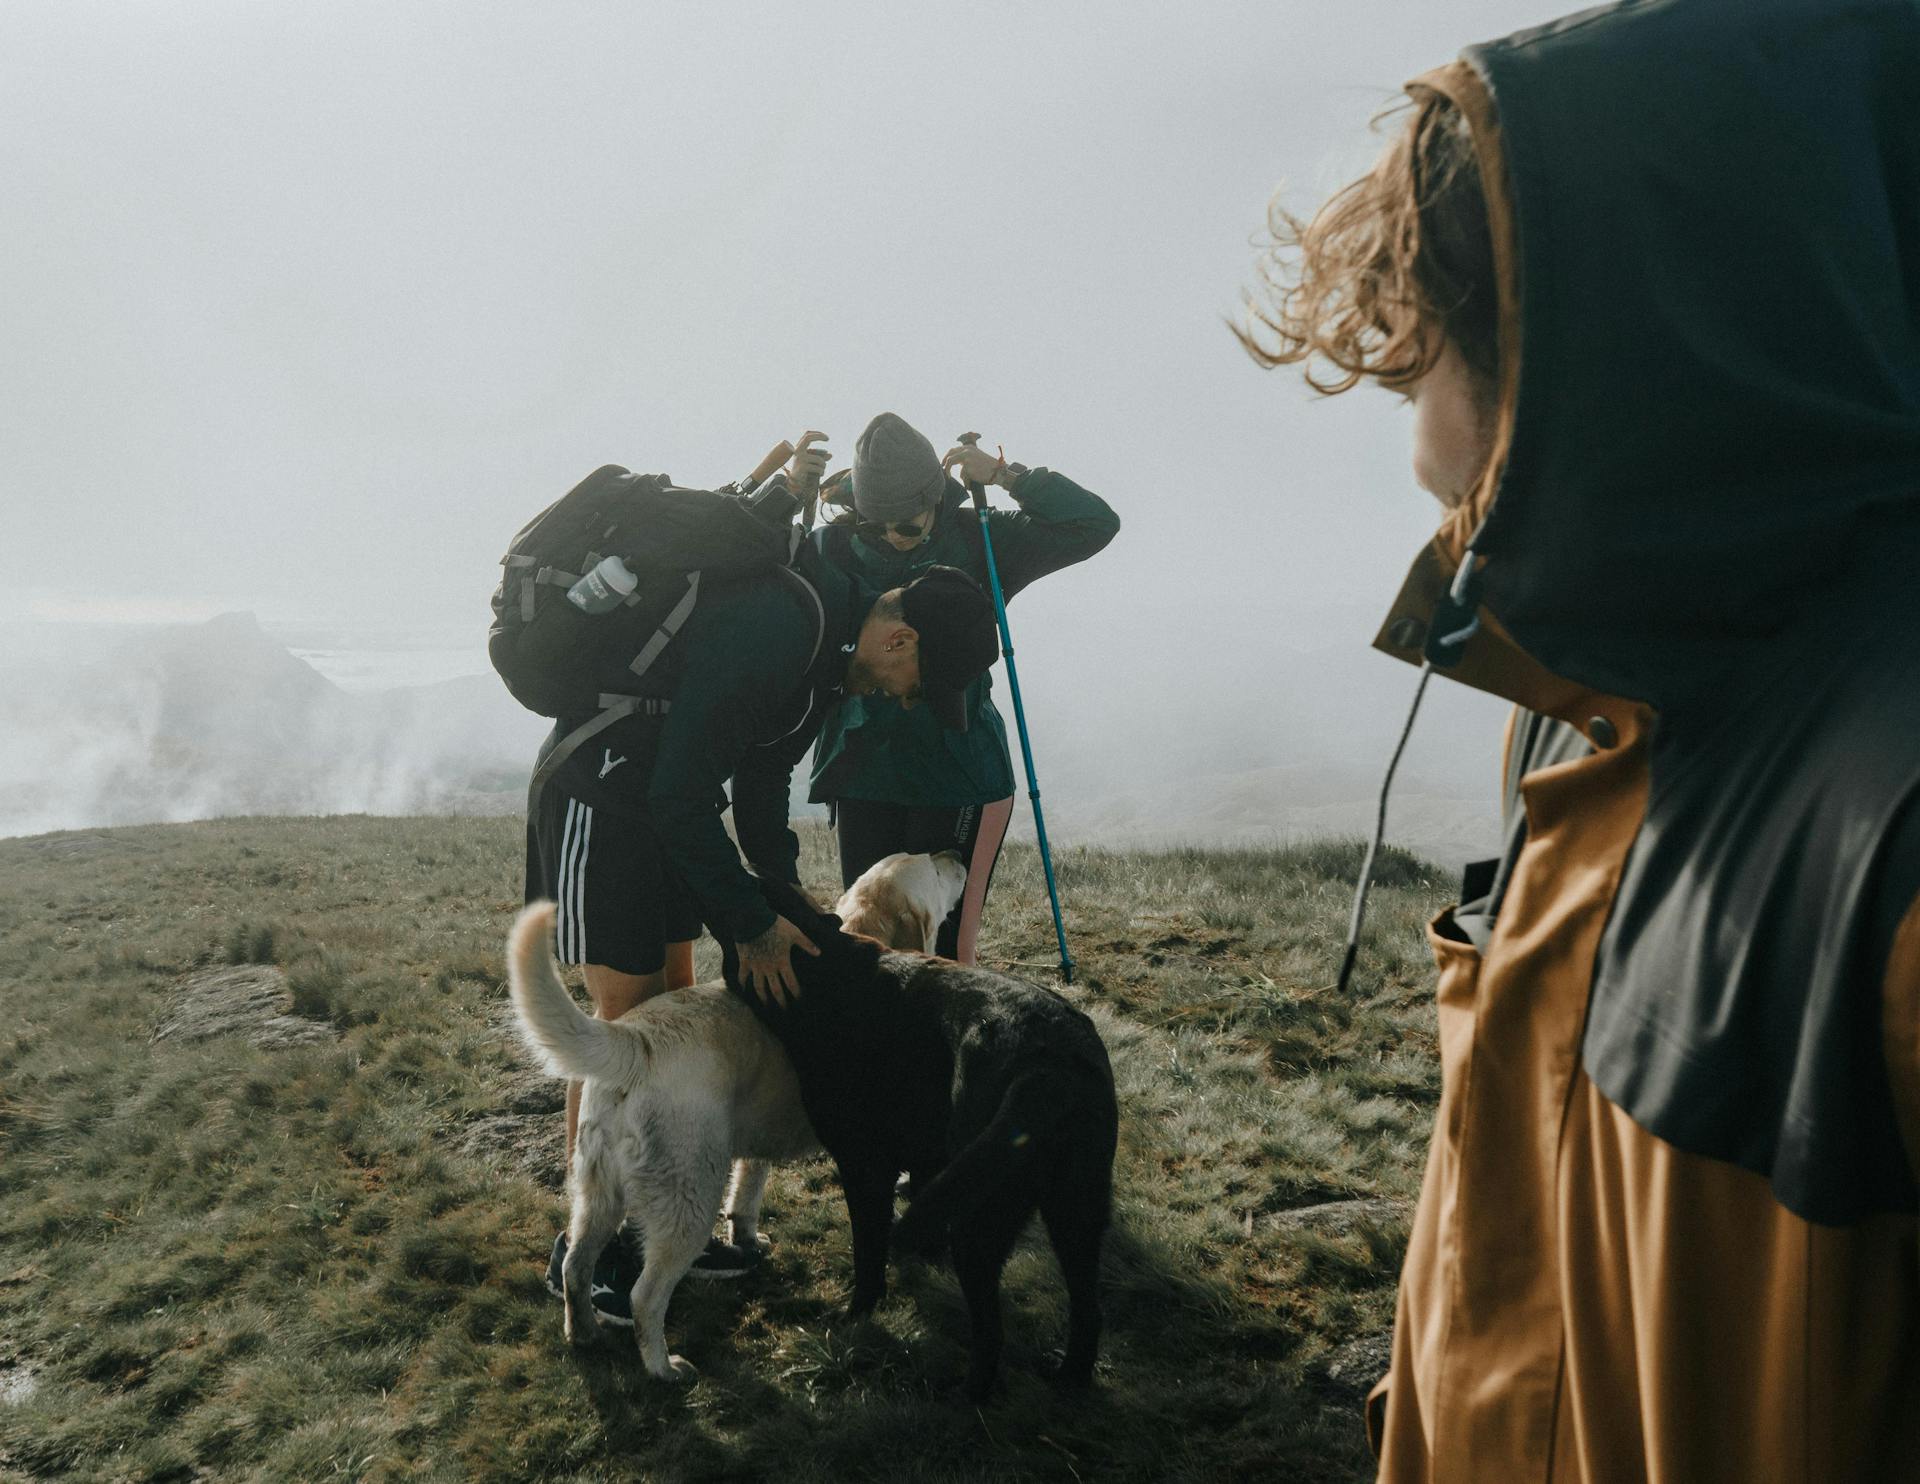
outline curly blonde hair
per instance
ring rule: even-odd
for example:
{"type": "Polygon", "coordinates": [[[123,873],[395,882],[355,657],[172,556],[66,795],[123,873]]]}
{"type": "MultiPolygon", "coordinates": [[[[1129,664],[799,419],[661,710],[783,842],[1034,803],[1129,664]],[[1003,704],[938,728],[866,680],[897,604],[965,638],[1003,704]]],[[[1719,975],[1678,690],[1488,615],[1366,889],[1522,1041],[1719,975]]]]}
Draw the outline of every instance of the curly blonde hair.
{"type": "Polygon", "coordinates": [[[1498,378],[1497,287],[1485,198],[1471,132],[1457,108],[1439,92],[1415,86],[1404,101],[1376,118],[1376,126],[1411,109],[1404,124],[1369,172],[1340,191],[1304,224],[1275,201],[1269,212],[1270,239],[1259,269],[1260,287],[1246,294],[1246,322],[1233,330],[1252,358],[1267,367],[1302,363],[1307,382],[1321,393],[1340,393],[1369,377],[1390,388],[1405,388],[1428,372],[1451,341],[1473,371],[1491,383],[1498,378]]]}

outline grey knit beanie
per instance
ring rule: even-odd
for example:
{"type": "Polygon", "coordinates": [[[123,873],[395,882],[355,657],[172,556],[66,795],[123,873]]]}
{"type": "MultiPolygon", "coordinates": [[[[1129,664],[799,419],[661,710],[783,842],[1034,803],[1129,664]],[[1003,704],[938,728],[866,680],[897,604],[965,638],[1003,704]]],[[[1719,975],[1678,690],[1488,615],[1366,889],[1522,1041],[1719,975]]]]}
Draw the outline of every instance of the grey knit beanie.
{"type": "Polygon", "coordinates": [[[946,482],[932,443],[897,415],[889,412],[874,417],[855,444],[852,478],[854,508],[860,519],[877,522],[908,521],[939,502],[946,482]]]}

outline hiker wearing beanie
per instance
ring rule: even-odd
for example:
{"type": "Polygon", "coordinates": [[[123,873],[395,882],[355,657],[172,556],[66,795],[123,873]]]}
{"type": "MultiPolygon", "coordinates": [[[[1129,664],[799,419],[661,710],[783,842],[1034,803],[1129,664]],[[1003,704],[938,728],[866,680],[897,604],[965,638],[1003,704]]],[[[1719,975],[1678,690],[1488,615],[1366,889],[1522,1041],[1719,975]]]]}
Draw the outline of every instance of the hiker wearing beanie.
{"type": "MultiPolygon", "coordinates": [[[[964,963],[973,963],[979,919],[1012,810],[1014,776],[1004,723],[991,700],[991,675],[982,675],[967,688],[961,726],[944,725],[929,708],[906,709],[887,696],[851,696],[829,716],[816,745],[810,797],[832,808],[844,883],[849,885],[871,864],[895,852],[957,851],[969,869],[966,894],[938,934],[937,953],[964,963]]],[[[935,565],[957,567],[983,585],[989,581],[978,516],[950,471],[1006,490],[1020,509],[990,511],[988,518],[999,575],[1007,600],[1038,578],[1091,557],[1113,539],[1120,522],[1107,503],[1056,472],[1006,462],[977,448],[960,444],[942,458],[924,436],[892,412],[874,417],[857,442],[852,470],[829,483],[824,497],[849,506],[839,519],[815,532],[813,539],[830,564],[871,587],[893,588],[935,565]]]]}

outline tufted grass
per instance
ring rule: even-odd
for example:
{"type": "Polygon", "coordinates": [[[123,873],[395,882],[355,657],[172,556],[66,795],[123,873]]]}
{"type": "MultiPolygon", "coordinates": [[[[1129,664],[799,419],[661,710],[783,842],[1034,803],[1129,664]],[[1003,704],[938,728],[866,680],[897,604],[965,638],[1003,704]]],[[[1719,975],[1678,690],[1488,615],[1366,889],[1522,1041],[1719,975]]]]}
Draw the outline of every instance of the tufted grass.
{"type": "MultiPolygon", "coordinates": [[[[540,1281],[562,1200],[525,1165],[462,1140],[462,1131],[525,1095],[530,1075],[505,1027],[500,946],[519,900],[520,829],[511,819],[240,819],[0,841],[0,1383],[0,1422],[0,1480],[1217,1479],[1355,1480],[1370,1476],[1353,1383],[1328,1361],[1384,1334],[1438,1084],[1422,923],[1446,892],[1432,868],[1397,851],[1384,860],[1357,982],[1345,997],[1332,988],[1359,845],[1340,841],[1261,851],[1064,852],[1058,863],[1081,974],[1070,995],[1093,1014],[1112,1052],[1123,1110],[1116,1223],[1105,1258],[1108,1331],[1095,1395],[1057,1398],[1036,1374],[1064,1331],[1064,1300],[1045,1244],[1030,1238],[1008,1266],[1006,1384],[985,1409],[962,1402],[964,1303],[944,1270],[907,1268],[874,1321],[851,1325],[839,1314],[851,1268],[846,1220],[830,1167],[819,1161],[779,1170],[767,1198],[772,1262],[739,1285],[683,1285],[669,1314],[669,1340],[702,1374],[680,1391],[649,1382],[624,1336],[579,1357],[562,1349],[559,1310],[540,1281]],[[237,1038],[150,1042],[177,983],[197,967],[269,962],[285,972],[295,1012],[338,1033],[320,1045],[258,1051],[237,1038]],[[1315,1224],[1319,1206],[1362,1213],[1335,1226],[1315,1224]]],[[[1051,982],[1052,935],[1037,858],[1016,847],[1001,864],[981,960],[1051,982]]],[[[832,887],[826,837],[806,837],[809,883],[832,887]]],[[[539,1112],[528,1125],[550,1150],[559,1161],[559,1115],[539,1112]]]]}

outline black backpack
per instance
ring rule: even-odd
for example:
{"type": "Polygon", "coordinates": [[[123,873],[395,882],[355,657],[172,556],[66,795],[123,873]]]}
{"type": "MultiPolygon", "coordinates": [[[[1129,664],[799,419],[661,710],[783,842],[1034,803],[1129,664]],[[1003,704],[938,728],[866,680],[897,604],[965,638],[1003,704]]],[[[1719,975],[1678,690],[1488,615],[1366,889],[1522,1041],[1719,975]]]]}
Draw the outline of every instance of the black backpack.
{"type": "Polygon", "coordinates": [[[517,532],[502,560],[503,577],[493,596],[488,648],[492,664],[520,704],[545,717],[587,719],[550,752],[535,775],[530,794],[582,743],[616,721],[637,713],[660,715],[669,710],[670,680],[658,662],[696,607],[703,583],[769,572],[782,572],[804,592],[817,617],[815,656],[824,633],[824,609],[816,591],[791,566],[807,532],[793,517],[799,506],[777,476],[756,495],[677,488],[664,476],[636,475],[615,464],[597,470],[517,532]],[[567,599],[567,590],[606,556],[619,556],[639,580],[634,593],[610,613],[588,614],[567,599]]]}

